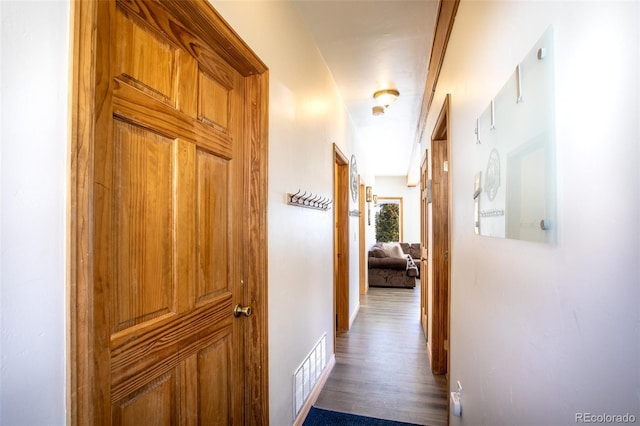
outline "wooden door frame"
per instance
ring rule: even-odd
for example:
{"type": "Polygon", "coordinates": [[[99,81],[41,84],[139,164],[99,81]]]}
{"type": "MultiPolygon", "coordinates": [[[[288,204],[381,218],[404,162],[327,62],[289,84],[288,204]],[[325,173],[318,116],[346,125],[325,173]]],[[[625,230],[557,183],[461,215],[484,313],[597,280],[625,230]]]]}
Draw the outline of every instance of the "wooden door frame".
{"type": "Polygon", "coordinates": [[[334,159],[334,322],[334,331],[339,333],[349,331],[349,296],[349,161],[335,143],[333,147],[334,159]]]}
{"type": "MultiPolygon", "coordinates": [[[[93,200],[94,150],[96,123],[109,118],[101,103],[112,84],[96,75],[97,66],[110,52],[97,51],[98,42],[95,29],[98,25],[98,9],[112,7],[112,2],[71,2],[72,32],[72,45],[70,125],[68,230],[67,241],[67,301],[68,305],[67,330],[67,425],[92,424],[96,414],[91,402],[96,396],[94,371],[96,366],[92,351],[96,335],[92,332],[101,318],[96,318],[92,304],[94,287],[93,266],[93,200]]],[[[245,388],[245,412],[251,423],[265,425],[269,423],[267,305],[267,169],[268,139],[268,69],[206,0],[181,3],[196,23],[205,25],[211,30],[202,35],[204,39],[214,46],[219,46],[217,53],[235,67],[245,78],[245,105],[248,105],[243,122],[248,153],[245,157],[245,201],[248,205],[243,217],[246,225],[243,234],[245,250],[248,297],[254,310],[247,327],[245,359],[247,382],[245,388]]]]}
{"type": "MultiPolygon", "coordinates": [[[[452,205],[451,200],[452,192],[450,178],[448,181],[446,190],[448,199],[447,214],[449,232],[446,249],[449,253],[446,265],[447,283],[436,283],[433,278],[436,274],[437,263],[432,260],[432,270],[430,274],[432,281],[432,335],[429,344],[431,365],[432,371],[436,374],[447,374],[449,363],[450,319],[451,267],[452,262],[451,247],[451,234],[450,230],[452,205]]],[[[432,150],[431,159],[431,171],[433,175],[433,144],[442,141],[446,141],[448,169],[449,176],[451,176],[450,141],[450,114],[449,110],[450,102],[450,95],[448,94],[445,99],[431,136],[431,144],[432,150]]],[[[432,239],[435,243],[433,236],[434,229],[433,225],[437,212],[433,208],[432,215],[432,239]]],[[[439,249],[434,246],[433,253],[439,249]]]]}

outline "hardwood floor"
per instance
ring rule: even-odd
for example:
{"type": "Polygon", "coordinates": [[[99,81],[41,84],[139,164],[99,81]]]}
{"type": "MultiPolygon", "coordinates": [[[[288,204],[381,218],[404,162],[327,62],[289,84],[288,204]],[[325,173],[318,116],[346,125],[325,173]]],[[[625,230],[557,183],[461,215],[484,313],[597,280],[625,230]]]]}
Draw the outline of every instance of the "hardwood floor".
{"type": "Polygon", "coordinates": [[[387,288],[370,288],[369,293],[360,299],[360,311],[350,331],[338,335],[336,342],[336,364],[316,402],[315,407],[373,417],[425,425],[435,426],[447,424],[447,386],[445,377],[432,375],[426,351],[426,344],[419,321],[419,286],[413,289],[387,288]]]}

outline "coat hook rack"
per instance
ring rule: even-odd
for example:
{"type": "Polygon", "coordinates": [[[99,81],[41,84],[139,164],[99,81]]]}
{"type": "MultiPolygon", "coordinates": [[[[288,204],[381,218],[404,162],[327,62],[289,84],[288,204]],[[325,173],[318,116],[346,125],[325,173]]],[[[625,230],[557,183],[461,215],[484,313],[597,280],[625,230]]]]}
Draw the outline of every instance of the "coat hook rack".
{"type": "Polygon", "coordinates": [[[324,197],[311,193],[307,194],[306,190],[302,195],[300,190],[294,194],[287,193],[287,204],[294,206],[314,209],[318,210],[327,211],[330,207],[333,201],[329,198],[324,197]]]}

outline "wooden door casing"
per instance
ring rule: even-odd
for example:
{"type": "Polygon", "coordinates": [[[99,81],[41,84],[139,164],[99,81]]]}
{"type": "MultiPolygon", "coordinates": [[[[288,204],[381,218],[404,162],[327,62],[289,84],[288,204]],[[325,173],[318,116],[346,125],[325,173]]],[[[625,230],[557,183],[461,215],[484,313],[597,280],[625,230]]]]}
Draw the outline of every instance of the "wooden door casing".
{"type": "Polygon", "coordinates": [[[75,424],[266,424],[268,420],[266,333],[266,252],[261,244],[266,241],[266,69],[206,2],[117,1],[113,2],[80,2],[74,5],[74,96],[71,189],[70,290],[71,303],[70,368],[70,423],[75,424]],[[233,319],[234,304],[252,304],[253,317],[233,319]]]}

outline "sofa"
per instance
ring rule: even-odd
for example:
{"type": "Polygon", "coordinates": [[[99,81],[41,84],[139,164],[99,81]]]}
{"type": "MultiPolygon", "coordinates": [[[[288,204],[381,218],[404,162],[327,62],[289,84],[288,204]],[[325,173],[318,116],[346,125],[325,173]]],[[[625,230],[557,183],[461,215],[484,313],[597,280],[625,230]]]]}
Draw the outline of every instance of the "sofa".
{"type": "Polygon", "coordinates": [[[414,288],[416,284],[416,280],[420,275],[419,263],[420,255],[420,243],[376,243],[370,249],[368,253],[368,266],[369,286],[374,287],[389,287],[414,288]]]}

